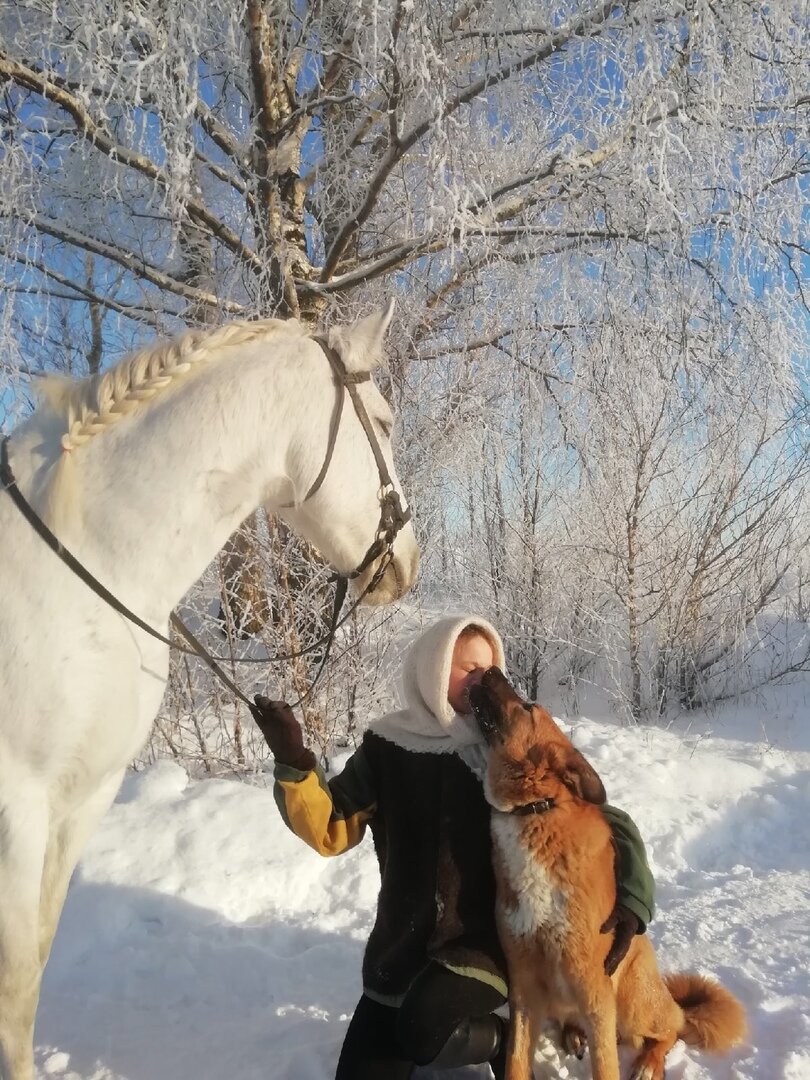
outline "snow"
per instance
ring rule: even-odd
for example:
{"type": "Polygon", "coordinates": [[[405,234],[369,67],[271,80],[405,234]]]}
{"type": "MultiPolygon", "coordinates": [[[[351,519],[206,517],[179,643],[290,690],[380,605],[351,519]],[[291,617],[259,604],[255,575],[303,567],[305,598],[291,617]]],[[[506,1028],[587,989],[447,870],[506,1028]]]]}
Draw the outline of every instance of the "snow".
{"type": "MultiPolygon", "coordinates": [[[[219,779],[192,782],[174,762],[165,761],[128,777],[117,800],[88,846],[70,891],[45,978],[36,1033],[39,1076],[75,1080],[260,1080],[330,1080],[349,1017],[360,993],[360,966],[364,942],[372,923],[378,883],[370,837],[356,850],[330,861],[313,854],[284,828],[275,806],[270,776],[259,786],[219,779]]],[[[725,1058],[713,1059],[677,1044],[669,1058],[667,1080],[810,1080],[810,734],[800,685],[662,729],[621,727],[604,715],[599,719],[560,717],[605,781],[611,801],[631,813],[643,833],[658,888],[658,914],[650,929],[663,969],[692,969],[715,976],[741,998],[749,1013],[751,1040],[725,1058]]],[[[590,1078],[587,1060],[560,1059],[551,1042],[544,1042],[536,1060],[537,1080],[590,1078]]],[[[471,1079],[489,1075],[485,1067],[435,1075],[471,1079]]],[[[625,1073],[632,1055],[623,1051],[625,1073]]]]}

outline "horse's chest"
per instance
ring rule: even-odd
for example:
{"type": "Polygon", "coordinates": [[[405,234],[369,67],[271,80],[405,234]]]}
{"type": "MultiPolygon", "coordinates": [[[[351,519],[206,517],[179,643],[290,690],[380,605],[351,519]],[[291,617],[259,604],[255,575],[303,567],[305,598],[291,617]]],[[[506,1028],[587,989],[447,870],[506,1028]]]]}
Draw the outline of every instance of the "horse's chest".
{"type": "Polygon", "coordinates": [[[518,819],[504,815],[494,815],[492,825],[492,835],[505,885],[499,900],[500,916],[506,930],[516,938],[534,937],[541,931],[544,938],[561,945],[566,933],[568,922],[568,899],[566,891],[556,883],[546,867],[535,855],[523,837],[523,823],[518,819]]]}

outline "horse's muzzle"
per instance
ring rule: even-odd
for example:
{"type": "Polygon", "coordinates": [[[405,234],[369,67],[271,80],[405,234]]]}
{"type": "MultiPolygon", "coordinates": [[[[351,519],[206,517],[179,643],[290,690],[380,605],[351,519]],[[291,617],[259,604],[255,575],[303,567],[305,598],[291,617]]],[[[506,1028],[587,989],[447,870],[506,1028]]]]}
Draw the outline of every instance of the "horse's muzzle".
{"type": "MultiPolygon", "coordinates": [[[[383,606],[396,601],[406,594],[414,584],[418,575],[420,556],[415,544],[404,556],[396,554],[385,570],[380,579],[362,598],[362,603],[368,606],[383,606]]],[[[376,561],[353,582],[355,593],[360,595],[374,577],[380,561],[376,561]]]]}

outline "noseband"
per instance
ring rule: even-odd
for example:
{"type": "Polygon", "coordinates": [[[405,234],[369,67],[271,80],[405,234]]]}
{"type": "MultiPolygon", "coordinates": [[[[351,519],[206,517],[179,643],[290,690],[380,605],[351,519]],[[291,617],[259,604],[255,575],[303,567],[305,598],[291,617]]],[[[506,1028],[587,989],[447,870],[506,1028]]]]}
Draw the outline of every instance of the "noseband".
{"type": "MultiPolygon", "coordinates": [[[[30,525],[63,562],[94,592],[112,608],[146,633],[163,643],[202,660],[229,690],[242,700],[255,715],[256,707],[222,668],[219,662],[268,664],[297,658],[325,646],[323,658],[311,685],[295,704],[299,704],[311,695],[325,667],[337,629],[348,619],[365,596],[376,588],[394,558],[393,545],[395,538],[411,517],[411,509],[403,510],[399,494],[395,489],[373,427],[357,390],[357,384],[371,379],[370,372],[348,372],[338,353],[321,337],[315,337],[330,364],[337,387],[324,463],[302,502],[309,500],[321,487],[330,466],[342,417],[345,391],[350,395],[355,411],[372,449],[379,475],[380,520],[374,538],[362,560],[354,570],[345,574],[335,574],[330,580],[336,583],[335,596],[331,624],[327,633],[315,643],[297,652],[265,658],[237,658],[211,655],[174,612],[170,618],[171,625],[190,644],[188,648],[161,634],[128,608],[84,567],[62,544],[24,497],[18,487],[8,456],[9,436],[3,437],[0,447],[0,483],[30,525]],[[349,581],[358,577],[379,557],[380,563],[368,583],[343,617],[339,618],[349,581]]],[[[294,503],[279,507],[286,510],[298,505],[294,503]]]]}

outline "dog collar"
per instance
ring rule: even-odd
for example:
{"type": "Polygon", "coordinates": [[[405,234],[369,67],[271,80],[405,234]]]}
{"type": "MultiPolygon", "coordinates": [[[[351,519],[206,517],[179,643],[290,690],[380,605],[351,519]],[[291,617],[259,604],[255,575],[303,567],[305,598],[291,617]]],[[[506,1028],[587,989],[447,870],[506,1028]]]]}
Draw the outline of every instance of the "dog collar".
{"type": "Polygon", "coordinates": [[[509,813],[516,816],[524,816],[544,814],[555,807],[555,801],[553,797],[543,799],[519,806],[514,807],[509,813]]]}

